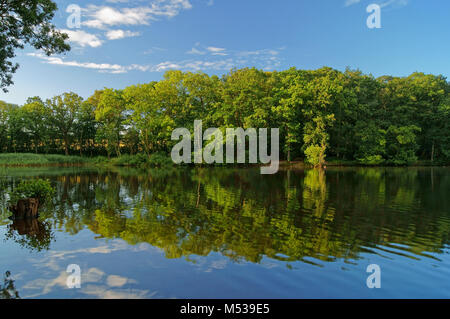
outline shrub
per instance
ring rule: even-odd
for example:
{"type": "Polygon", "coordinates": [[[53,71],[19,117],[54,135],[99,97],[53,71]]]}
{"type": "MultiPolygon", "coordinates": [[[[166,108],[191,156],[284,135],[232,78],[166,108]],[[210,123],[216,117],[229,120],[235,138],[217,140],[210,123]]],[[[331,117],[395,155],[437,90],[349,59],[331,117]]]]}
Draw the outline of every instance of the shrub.
{"type": "Polygon", "coordinates": [[[145,164],[148,160],[148,156],[144,154],[139,154],[133,155],[125,154],[121,156],[116,158],[111,159],[111,164],[117,166],[140,166],[145,164]]]}
{"type": "Polygon", "coordinates": [[[10,193],[10,202],[14,204],[20,199],[33,198],[37,198],[41,205],[49,201],[50,201],[56,190],[53,188],[48,180],[37,179],[35,180],[21,181],[17,187],[10,193]]]}
{"type": "Polygon", "coordinates": [[[163,166],[170,165],[173,163],[170,157],[163,153],[155,153],[151,155],[148,161],[148,164],[151,166],[163,166]]]}
{"type": "Polygon", "coordinates": [[[306,162],[316,167],[316,166],[320,166],[324,164],[325,162],[325,147],[323,146],[315,145],[315,144],[307,147],[304,153],[305,153],[306,158],[306,162]]]}
{"type": "Polygon", "coordinates": [[[358,159],[358,162],[365,165],[379,165],[385,162],[385,161],[381,155],[372,155],[362,158],[358,159]]]}

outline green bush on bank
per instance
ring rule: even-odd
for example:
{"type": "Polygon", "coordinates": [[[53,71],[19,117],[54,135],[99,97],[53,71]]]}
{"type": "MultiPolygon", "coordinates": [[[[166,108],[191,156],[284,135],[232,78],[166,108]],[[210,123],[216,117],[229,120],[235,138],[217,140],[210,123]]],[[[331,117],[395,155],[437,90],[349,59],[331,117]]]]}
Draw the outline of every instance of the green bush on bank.
{"type": "Polygon", "coordinates": [[[156,153],[149,155],[143,153],[139,153],[134,155],[125,154],[118,157],[107,159],[109,158],[101,156],[94,158],[90,159],[90,163],[100,165],[121,166],[144,167],[159,167],[172,165],[173,163],[170,157],[162,153],[156,153]]]}

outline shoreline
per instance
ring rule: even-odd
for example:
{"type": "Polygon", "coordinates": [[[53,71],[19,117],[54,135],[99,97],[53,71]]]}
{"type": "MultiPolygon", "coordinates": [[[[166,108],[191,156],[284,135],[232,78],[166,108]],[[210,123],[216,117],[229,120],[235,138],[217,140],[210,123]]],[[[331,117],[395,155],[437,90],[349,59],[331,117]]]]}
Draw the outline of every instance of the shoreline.
{"type": "MultiPolygon", "coordinates": [[[[91,157],[69,156],[54,154],[32,154],[37,159],[34,161],[29,159],[22,162],[14,162],[6,163],[1,161],[4,154],[0,154],[0,168],[21,167],[37,168],[42,167],[93,167],[106,168],[110,167],[139,168],[143,169],[150,168],[188,167],[217,168],[246,168],[266,166],[267,164],[210,164],[201,164],[197,165],[191,164],[186,164],[178,165],[168,162],[153,163],[149,162],[133,163],[122,161],[122,158],[133,158],[133,156],[125,155],[121,157],[115,157],[108,159],[102,156],[91,157]],[[47,157],[57,157],[59,161],[42,161],[47,157]]],[[[331,160],[322,167],[323,169],[340,167],[351,168],[415,168],[450,167],[450,163],[432,163],[429,161],[420,161],[407,165],[390,165],[388,164],[374,165],[361,164],[356,161],[339,161],[331,160]]],[[[279,170],[298,169],[311,169],[315,167],[302,161],[291,161],[283,160],[279,162],[279,170]]],[[[22,153],[12,154],[17,155],[21,155],[22,153]]]]}

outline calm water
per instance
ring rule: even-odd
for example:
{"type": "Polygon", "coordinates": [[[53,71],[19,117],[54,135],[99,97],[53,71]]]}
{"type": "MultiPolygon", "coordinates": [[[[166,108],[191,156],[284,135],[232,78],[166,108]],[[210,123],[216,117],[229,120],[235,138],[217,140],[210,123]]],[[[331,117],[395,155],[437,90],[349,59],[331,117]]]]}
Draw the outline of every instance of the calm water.
{"type": "Polygon", "coordinates": [[[2,277],[8,270],[15,281],[13,285],[21,298],[332,298],[450,298],[450,168],[349,168],[343,169],[282,171],[275,175],[259,175],[259,169],[184,169],[141,171],[127,169],[106,171],[81,168],[1,168],[0,173],[0,286],[4,287],[2,277]],[[39,221],[11,222],[6,208],[7,192],[20,178],[49,178],[57,190],[53,205],[42,211],[39,221]],[[82,272],[82,289],[68,289],[66,285],[68,264],[79,264],[82,272]],[[381,289],[370,289],[366,287],[367,267],[370,263],[381,266],[381,289]]]}

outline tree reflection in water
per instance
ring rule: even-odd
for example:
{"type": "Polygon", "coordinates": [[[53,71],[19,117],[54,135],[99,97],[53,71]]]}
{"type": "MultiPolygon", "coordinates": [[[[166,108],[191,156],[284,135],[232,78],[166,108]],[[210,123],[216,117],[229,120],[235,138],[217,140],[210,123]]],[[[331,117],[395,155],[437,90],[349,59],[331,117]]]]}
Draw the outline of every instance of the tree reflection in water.
{"type": "Polygon", "coordinates": [[[285,261],[311,261],[310,257],[324,262],[339,259],[357,261],[362,253],[376,247],[400,244],[403,251],[429,257],[431,253],[441,253],[450,242],[450,199],[446,191],[450,188],[450,174],[448,169],[435,169],[433,174],[429,169],[363,168],[283,171],[271,176],[261,176],[258,169],[237,169],[207,168],[139,171],[129,169],[80,172],[73,170],[60,175],[56,172],[42,175],[51,179],[57,189],[54,208],[40,214],[49,222],[40,224],[11,225],[10,229],[22,236],[20,242],[29,248],[48,249],[52,236],[50,227],[75,235],[86,227],[102,238],[120,238],[130,244],[147,243],[163,249],[167,258],[188,257],[192,255],[205,256],[213,252],[221,253],[234,261],[260,262],[264,256],[285,261]]]}
{"type": "Polygon", "coordinates": [[[43,222],[35,218],[31,219],[21,219],[13,220],[12,224],[8,225],[8,230],[6,234],[6,239],[14,241],[23,247],[33,251],[37,251],[48,250],[52,241],[54,239],[54,235],[52,231],[50,223],[45,221],[43,222]]]}

